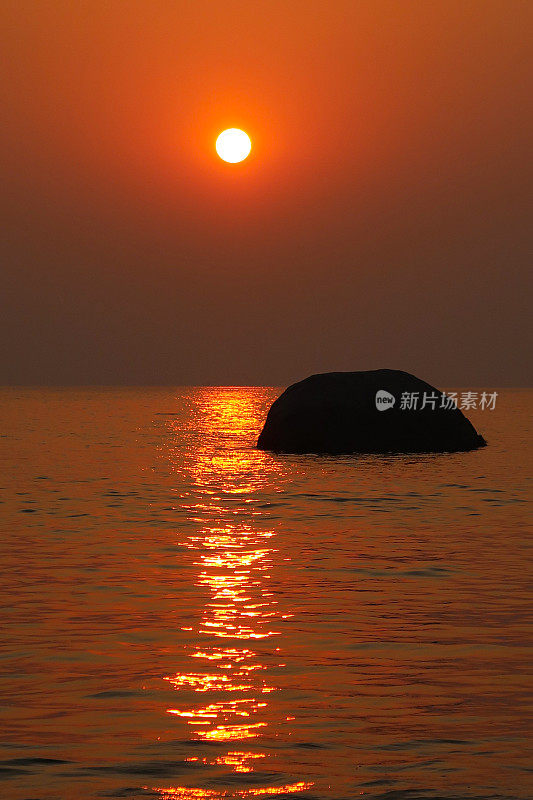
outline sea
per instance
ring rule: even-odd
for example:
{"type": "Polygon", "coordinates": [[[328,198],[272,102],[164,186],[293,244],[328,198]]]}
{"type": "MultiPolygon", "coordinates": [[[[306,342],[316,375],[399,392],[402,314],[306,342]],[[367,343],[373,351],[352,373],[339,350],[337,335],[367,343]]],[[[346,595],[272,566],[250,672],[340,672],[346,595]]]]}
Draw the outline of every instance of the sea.
{"type": "Polygon", "coordinates": [[[222,800],[295,796],[305,800],[522,800],[533,797],[531,745],[531,583],[530,430],[532,391],[499,389],[495,408],[466,412],[489,446],[467,453],[344,457],[276,455],[256,450],[255,443],[278,387],[106,388],[5,388],[0,391],[0,571],[0,693],[0,799],[5,800],[85,800],[96,798],[222,800]]]}

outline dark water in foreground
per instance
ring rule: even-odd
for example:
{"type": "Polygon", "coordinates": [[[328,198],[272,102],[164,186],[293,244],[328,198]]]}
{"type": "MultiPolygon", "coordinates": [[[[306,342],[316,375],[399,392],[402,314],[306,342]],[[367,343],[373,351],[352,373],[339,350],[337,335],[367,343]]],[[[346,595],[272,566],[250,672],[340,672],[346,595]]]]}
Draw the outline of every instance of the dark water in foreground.
{"type": "Polygon", "coordinates": [[[527,453],[531,393],[503,391],[494,410],[469,414],[491,446],[468,454],[355,458],[275,457],[252,448],[276,389],[200,388],[187,390],[2,390],[1,462],[1,669],[0,798],[47,798],[251,798],[269,796],[342,800],[346,798],[527,798],[533,796],[528,747],[528,630],[527,453]]]}

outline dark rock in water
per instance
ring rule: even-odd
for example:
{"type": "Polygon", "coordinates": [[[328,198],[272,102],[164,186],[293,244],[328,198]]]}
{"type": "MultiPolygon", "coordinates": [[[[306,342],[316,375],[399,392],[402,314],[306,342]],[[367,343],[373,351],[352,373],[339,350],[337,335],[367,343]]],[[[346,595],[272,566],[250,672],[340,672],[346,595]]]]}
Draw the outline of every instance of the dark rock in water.
{"type": "Polygon", "coordinates": [[[290,453],[314,453],[335,454],[358,453],[400,453],[468,451],[487,444],[460,410],[440,391],[407,372],[383,369],[371,371],[327,373],[314,375],[287,388],[272,405],[257,443],[258,449],[290,453]]]}

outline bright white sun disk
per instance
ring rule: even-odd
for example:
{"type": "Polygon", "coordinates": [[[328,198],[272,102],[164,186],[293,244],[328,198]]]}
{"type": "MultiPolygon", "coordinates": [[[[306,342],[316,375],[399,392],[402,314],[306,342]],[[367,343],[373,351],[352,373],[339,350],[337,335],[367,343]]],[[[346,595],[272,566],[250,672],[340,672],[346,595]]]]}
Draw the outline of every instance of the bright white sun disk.
{"type": "Polygon", "coordinates": [[[223,131],[218,137],[216,141],[216,150],[221,159],[230,163],[236,163],[244,160],[249,154],[251,150],[251,141],[248,135],[242,130],[235,128],[231,128],[223,131]]]}

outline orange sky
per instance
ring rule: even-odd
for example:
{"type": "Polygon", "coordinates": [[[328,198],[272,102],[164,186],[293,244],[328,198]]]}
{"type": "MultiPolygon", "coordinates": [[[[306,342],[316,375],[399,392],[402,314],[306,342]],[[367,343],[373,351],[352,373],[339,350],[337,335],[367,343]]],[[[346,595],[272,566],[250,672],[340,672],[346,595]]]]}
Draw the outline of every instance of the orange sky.
{"type": "Polygon", "coordinates": [[[526,346],[530,296],[526,286],[531,256],[531,33],[533,5],[526,0],[294,1],[211,1],[35,2],[5,0],[0,11],[1,42],[8,64],[3,68],[1,133],[4,234],[0,289],[7,305],[0,321],[2,383],[286,383],[316,371],[386,367],[408,369],[439,385],[527,384],[531,347],[526,346]],[[222,128],[245,128],[255,144],[250,159],[236,166],[216,158],[213,141],[222,128]]]}

